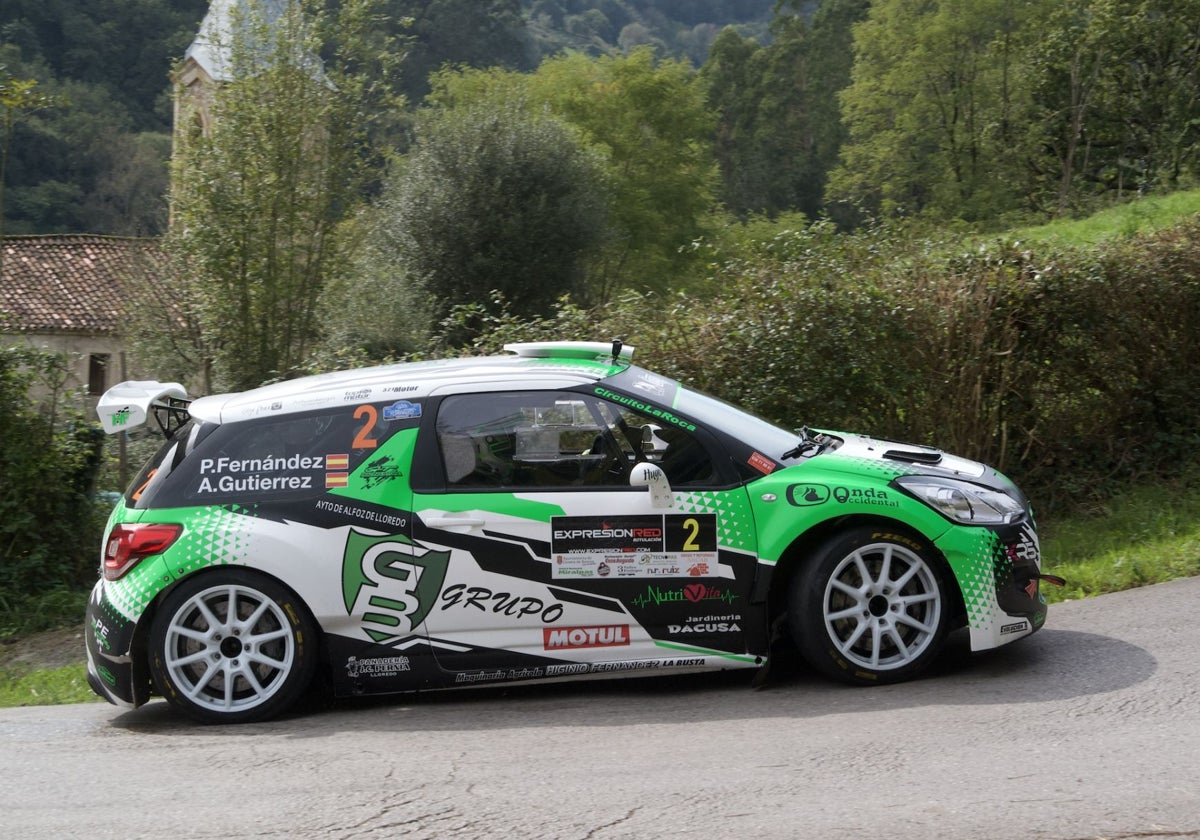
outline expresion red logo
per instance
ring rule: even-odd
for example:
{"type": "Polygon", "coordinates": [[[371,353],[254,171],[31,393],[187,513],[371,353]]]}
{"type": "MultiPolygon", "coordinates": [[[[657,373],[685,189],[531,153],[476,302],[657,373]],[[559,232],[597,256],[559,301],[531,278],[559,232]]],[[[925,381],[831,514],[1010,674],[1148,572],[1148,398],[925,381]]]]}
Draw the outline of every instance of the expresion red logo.
{"type": "Polygon", "coordinates": [[[628,625],[608,625],[610,626],[543,628],[544,649],[549,650],[620,646],[630,645],[628,625]]]}

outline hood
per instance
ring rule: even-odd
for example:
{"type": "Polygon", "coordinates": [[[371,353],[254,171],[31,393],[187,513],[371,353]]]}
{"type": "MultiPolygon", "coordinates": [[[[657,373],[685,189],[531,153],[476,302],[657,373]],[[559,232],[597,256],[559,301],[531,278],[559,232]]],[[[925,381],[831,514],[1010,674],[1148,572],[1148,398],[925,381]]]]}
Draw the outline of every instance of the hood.
{"type": "Polygon", "coordinates": [[[968,480],[978,480],[986,477],[992,470],[984,464],[947,453],[937,448],[877,439],[858,435],[840,435],[844,442],[837,452],[850,457],[890,461],[911,472],[958,477],[968,480]]]}

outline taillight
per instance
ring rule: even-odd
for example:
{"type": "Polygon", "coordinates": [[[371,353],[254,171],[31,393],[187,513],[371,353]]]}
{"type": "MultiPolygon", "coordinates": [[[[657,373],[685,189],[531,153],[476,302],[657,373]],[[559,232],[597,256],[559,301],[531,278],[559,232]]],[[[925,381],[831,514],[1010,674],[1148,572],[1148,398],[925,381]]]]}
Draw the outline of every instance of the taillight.
{"type": "Polygon", "coordinates": [[[178,537],[182,531],[182,526],[177,524],[130,523],[115,525],[110,532],[103,556],[103,575],[106,580],[114,581],[119,579],[144,558],[165,551],[178,537]]]}

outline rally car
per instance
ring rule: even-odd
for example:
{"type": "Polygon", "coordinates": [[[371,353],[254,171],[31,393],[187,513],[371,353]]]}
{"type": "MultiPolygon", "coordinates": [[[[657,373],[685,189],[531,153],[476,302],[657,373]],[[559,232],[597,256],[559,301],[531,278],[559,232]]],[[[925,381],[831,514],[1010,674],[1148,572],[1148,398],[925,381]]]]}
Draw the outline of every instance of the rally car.
{"type": "Polygon", "coordinates": [[[126,382],[109,389],[97,406],[104,430],[119,433],[154,419],[168,439],[131,484],[106,524],[101,571],[87,610],[88,679],[95,692],[116,705],[135,708],[157,694],[202,723],[265,720],[291,707],[320,673],[338,696],[540,681],[764,667],[787,635],[812,669],[853,684],[876,684],[908,679],[930,664],[948,631],[966,625],[972,650],[993,648],[1036,632],[1047,616],[1031,505],[1013,483],[988,466],[932,449],[840,433],[787,430],[632,363],[632,349],[617,342],[542,342],[508,345],[509,355],[390,365],[321,375],[190,401],[178,383],[126,382]]]}

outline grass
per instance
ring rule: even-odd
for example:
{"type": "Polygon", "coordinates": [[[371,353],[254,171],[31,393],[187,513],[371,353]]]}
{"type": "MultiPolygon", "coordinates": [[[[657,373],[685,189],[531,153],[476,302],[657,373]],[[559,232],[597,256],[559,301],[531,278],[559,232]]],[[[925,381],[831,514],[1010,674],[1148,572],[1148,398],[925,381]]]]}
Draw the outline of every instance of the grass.
{"type": "Polygon", "coordinates": [[[70,665],[55,669],[40,670],[25,666],[0,667],[0,709],[26,706],[68,704],[96,701],[101,702],[88,685],[86,679],[86,667],[82,665],[70,665]]]}
{"type": "Polygon", "coordinates": [[[1178,578],[1200,575],[1200,473],[1172,481],[1128,489],[1094,511],[1046,523],[1040,530],[1044,572],[1064,577],[1069,584],[1064,588],[1044,587],[1053,602],[1119,591],[1178,578]]]}
{"type": "Polygon", "coordinates": [[[1094,245],[1108,239],[1150,232],[1171,227],[1183,219],[1200,213],[1200,190],[1189,190],[1158,196],[1151,196],[1115,206],[1078,220],[1062,220],[1038,226],[1013,229],[1005,232],[1004,239],[1024,242],[1080,246],[1094,245]]]}

